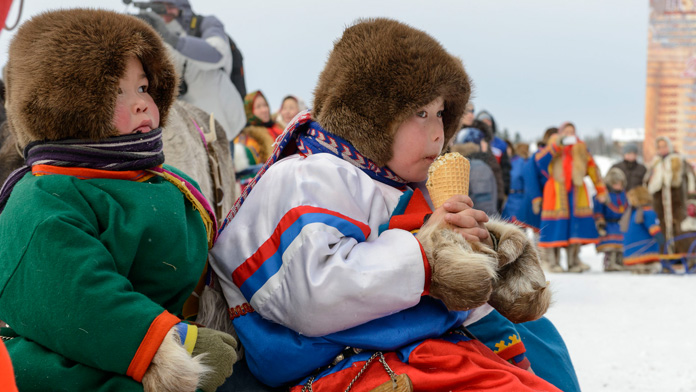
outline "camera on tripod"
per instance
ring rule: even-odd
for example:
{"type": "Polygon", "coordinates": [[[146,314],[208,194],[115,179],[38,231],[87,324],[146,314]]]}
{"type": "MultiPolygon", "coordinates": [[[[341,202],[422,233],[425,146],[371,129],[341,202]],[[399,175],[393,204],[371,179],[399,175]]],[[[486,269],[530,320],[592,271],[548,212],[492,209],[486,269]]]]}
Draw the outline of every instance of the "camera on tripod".
{"type": "Polygon", "coordinates": [[[150,10],[156,14],[163,15],[167,12],[165,4],[159,2],[147,1],[143,1],[123,0],[123,3],[127,5],[132,5],[138,8],[142,11],[150,10]]]}

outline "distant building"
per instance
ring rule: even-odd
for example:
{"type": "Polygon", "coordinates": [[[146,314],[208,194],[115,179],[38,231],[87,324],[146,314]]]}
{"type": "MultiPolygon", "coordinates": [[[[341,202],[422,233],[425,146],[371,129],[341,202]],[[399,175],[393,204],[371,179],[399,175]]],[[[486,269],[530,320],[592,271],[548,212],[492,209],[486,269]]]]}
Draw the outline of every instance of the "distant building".
{"type": "Polygon", "coordinates": [[[650,4],[651,8],[648,35],[648,46],[646,96],[645,127],[643,149],[645,160],[649,161],[655,153],[654,139],[661,136],[669,138],[677,151],[684,155],[692,164],[696,164],[696,36],[696,1],[652,0],[650,4]]]}

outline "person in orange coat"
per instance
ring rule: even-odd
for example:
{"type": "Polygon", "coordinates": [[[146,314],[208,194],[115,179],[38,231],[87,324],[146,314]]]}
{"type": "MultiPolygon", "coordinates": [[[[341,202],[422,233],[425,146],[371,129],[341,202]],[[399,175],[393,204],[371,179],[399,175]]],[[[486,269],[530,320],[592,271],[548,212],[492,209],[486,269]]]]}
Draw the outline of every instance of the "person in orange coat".
{"type": "Polygon", "coordinates": [[[566,248],[568,259],[568,272],[583,272],[591,268],[578,259],[580,245],[598,242],[598,234],[594,223],[592,206],[584,181],[585,175],[590,177],[597,191],[597,201],[604,202],[607,196],[607,190],[601,178],[598,168],[584,143],[577,138],[575,126],[568,122],[559,126],[559,134],[551,137],[545,150],[534,157],[540,170],[548,179],[544,187],[541,208],[541,226],[539,247],[546,250],[550,271],[561,271],[555,248],[566,248]]]}

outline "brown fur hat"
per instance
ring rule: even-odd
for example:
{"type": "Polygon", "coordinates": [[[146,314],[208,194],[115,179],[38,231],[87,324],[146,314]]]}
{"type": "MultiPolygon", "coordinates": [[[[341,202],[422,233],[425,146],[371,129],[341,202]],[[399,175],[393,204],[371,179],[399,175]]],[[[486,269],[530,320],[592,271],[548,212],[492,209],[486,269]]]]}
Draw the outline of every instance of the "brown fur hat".
{"type": "Polygon", "coordinates": [[[628,201],[630,205],[637,207],[647,205],[652,205],[652,197],[647,188],[643,186],[637,186],[628,191],[626,196],[628,201]]]}
{"type": "Polygon", "coordinates": [[[515,154],[523,158],[523,159],[527,159],[529,156],[529,144],[527,143],[515,143],[514,148],[515,154]]]}
{"type": "Polygon", "coordinates": [[[384,166],[391,158],[394,133],[399,125],[419,108],[442,96],[445,102],[443,117],[445,140],[449,140],[459,128],[459,122],[469,98],[471,89],[469,78],[460,60],[451,55],[434,39],[426,33],[394,20],[379,18],[361,20],[345,30],[342,37],[336,42],[314,91],[313,118],[328,131],[347,140],[363,154],[380,166],[384,166]]]}
{"type": "Polygon", "coordinates": [[[120,78],[124,75],[128,58],[134,55],[140,60],[149,80],[149,92],[160,111],[160,126],[164,125],[169,109],[175,98],[178,82],[175,71],[160,37],[149,25],[135,17],[110,11],[89,9],[71,9],[42,13],[22,25],[11,42],[5,76],[7,87],[7,112],[10,129],[16,135],[20,148],[35,140],[86,139],[97,140],[119,135],[112,123],[120,78]]]}
{"type": "Polygon", "coordinates": [[[622,183],[625,189],[627,182],[625,174],[621,169],[615,167],[610,169],[604,178],[604,181],[607,186],[611,186],[618,183],[622,183]]]}

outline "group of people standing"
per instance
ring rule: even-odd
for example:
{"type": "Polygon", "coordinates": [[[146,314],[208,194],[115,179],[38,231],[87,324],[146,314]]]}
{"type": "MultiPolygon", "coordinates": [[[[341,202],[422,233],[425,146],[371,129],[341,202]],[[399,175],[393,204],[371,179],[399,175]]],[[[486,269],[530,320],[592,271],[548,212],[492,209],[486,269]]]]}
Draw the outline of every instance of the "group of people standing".
{"type": "Polygon", "coordinates": [[[499,139],[491,114],[483,111],[474,117],[473,105],[469,104],[470,117],[462,119],[462,128],[453,140],[452,150],[460,152],[472,160],[472,198],[477,207],[531,229],[537,234],[545,270],[552,272],[584,272],[591,268],[579,258],[580,246],[595,243],[598,252],[604,253],[604,271],[623,271],[628,265],[633,272],[659,272],[662,255],[680,256],[688,252],[695,237],[688,233],[696,230],[696,203],[689,199],[694,193],[694,170],[684,157],[675,151],[669,139],[661,136],[655,140],[656,154],[646,167],[638,161],[638,145],[628,143],[622,147],[623,160],[617,163],[603,176],[585,143],[577,137],[575,125],[568,123],[547,129],[535,153],[530,153],[528,143],[513,144],[499,139]],[[594,183],[595,195],[591,199],[585,181],[586,176],[594,183]],[[567,270],[560,264],[562,247],[566,250],[567,270]],[[497,200],[495,208],[490,199],[497,200]]]}

